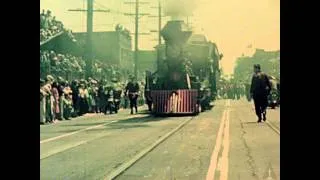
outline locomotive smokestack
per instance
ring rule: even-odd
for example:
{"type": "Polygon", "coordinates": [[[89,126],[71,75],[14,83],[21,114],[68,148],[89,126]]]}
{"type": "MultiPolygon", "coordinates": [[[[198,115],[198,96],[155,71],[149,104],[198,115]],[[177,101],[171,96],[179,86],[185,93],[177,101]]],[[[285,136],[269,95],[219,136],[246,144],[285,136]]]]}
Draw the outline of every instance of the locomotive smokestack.
{"type": "Polygon", "coordinates": [[[167,49],[166,56],[170,59],[175,59],[179,57],[181,55],[182,51],[184,45],[190,37],[192,33],[192,32],[185,23],[181,20],[176,20],[174,21],[168,21],[164,28],[161,31],[161,36],[164,38],[167,49]]]}
{"type": "Polygon", "coordinates": [[[188,89],[187,82],[189,78],[186,72],[186,60],[184,56],[184,52],[183,50],[185,45],[192,33],[192,32],[182,20],[178,20],[174,21],[168,21],[164,28],[161,31],[161,36],[164,38],[166,47],[166,67],[167,65],[166,82],[168,86],[172,89],[188,89]]]}

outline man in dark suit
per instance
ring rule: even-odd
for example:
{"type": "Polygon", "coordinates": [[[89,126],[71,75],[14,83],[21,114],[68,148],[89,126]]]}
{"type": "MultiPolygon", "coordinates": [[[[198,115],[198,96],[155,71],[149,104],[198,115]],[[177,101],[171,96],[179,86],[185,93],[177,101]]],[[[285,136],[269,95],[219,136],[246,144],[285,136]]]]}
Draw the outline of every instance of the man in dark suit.
{"type": "Polygon", "coordinates": [[[126,88],[125,93],[126,97],[128,94],[130,102],[131,114],[133,114],[133,106],[135,109],[136,114],[138,110],[137,109],[137,101],[139,94],[139,85],[136,80],[135,77],[131,76],[130,75],[130,80],[127,85],[126,88]]]}
{"type": "Polygon", "coordinates": [[[266,121],[266,111],[268,104],[268,96],[270,92],[271,88],[271,85],[268,77],[269,76],[262,72],[261,73],[261,68],[259,64],[255,64],[254,67],[254,74],[252,78],[251,84],[250,93],[253,98],[255,106],[256,115],[258,116],[258,123],[261,122],[262,118],[261,116],[263,116],[263,120],[266,121]]]}

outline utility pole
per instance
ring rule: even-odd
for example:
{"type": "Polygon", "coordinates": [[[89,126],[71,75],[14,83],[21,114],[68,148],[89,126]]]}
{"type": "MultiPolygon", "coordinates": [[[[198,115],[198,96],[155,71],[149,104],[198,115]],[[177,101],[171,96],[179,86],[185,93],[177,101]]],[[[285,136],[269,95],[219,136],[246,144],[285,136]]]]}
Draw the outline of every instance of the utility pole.
{"type": "Polygon", "coordinates": [[[159,22],[158,27],[158,31],[159,31],[158,35],[159,43],[159,47],[161,44],[161,32],[160,34],[161,30],[161,20],[162,22],[161,17],[162,17],[161,10],[161,4],[160,0],[158,0],[158,12],[159,20],[158,24],[159,22]]]}
{"type": "Polygon", "coordinates": [[[123,15],[135,15],[135,42],[134,59],[134,75],[137,79],[138,75],[138,50],[139,50],[138,46],[138,42],[139,34],[147,35],[149,33],[139,33],[139,15],[150,15],[147,13],[139,13],[139,5],[142,4],[147,4],[150,2],[139,2],[139,0],[135,0],[135,2],[125,2],[125,4],[130,4],[135,3],[135,12],[134,14],[126,13],[123,15]]]}
{"type": "Polygon", "coordinates": [[[158,9],[159,7],[158,12],[159,19],[158,32],[159,30],[158,35],[158,37],[159,41],[157,53],[157,70],[159,69],[160,63],[160,51],[159,51],[161,43],[161,16],[162,18],[161,9],[161,4],[160,0],[158,0],[158,9]]]}
{"type": "Polygon", "coordinates": [[[80,12],[87,12],[87,31],[86,46],[86,50],[85,57],[87,61],[86,62],[86,76],[87,78],[92,76],[92,69],[93,53],[92,42],[93,24],[93,12],[110,12],[110,10],[93,10],[93,0],[87,0],[87,8],[86,10],[82,9],[70,9],[67,11],[80,12]]]}
{"type": "Polygon", "coordinates": [[[138,77],[138,66],[137,68],[138,64],[138,34],[139,28],[138,30],[139,24],[139,18],[138,20],[139,12],[139,0],[136,0],[136,5],[134,6],[136,6],[135,10],[136,8],[135,15],[135,45],[134,62],[134,75],[137,80],[138,77]]]}
{"type": "Polygon", "coordinates": [[[87,50],[86,55],[87,62],[86,65],[86,76],[87,78],[92,76],[92,63],[93,59],[92,48],[92,41],[93,23],[93,0],[87,0],[87,33],[86,50],[87,50]]]}
{"type": "Polygon", "coordinates": [[[162,15],[162,11],[161,0],[158,0],[158,6],[156,7],[150,7],[153,8],[157,8],[158,10],[158,16],[148,16],[151,17],[157,17],[158,19],[158,31],[154,30],[150,32],[158,32],[158,41],[157,56],[157,67],[159,70],[160,58],[160,51],[159,51],[161,43],[161,33],[162,21],[162,17],[165,17],[162,15]]]}
{"type": "Polygon", "coordinates": [[[158,32],[158,45],[161,45],[161,33],[162,21],[162,17],[164,17],[161,12],[162,12],[161,1],[162,0],[158,0],[158,6],[154,6],[150,8],[157,8],[158,10],[158,14],[157,16],[153,15],[148,17],[158,18],[158,30],[151,30],[151,32],[158,32]]]}

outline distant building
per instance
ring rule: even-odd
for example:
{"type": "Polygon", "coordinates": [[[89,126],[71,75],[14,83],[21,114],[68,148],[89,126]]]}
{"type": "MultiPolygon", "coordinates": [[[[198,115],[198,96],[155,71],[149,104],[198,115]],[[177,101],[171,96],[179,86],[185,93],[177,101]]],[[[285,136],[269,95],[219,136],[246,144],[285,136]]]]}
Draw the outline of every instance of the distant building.
{"type": "Polygon", "coordinates": [[[267,50],[257,48],[255,52],[252,57],[253,58],[271,59],[276,58],[280,58],[280,50],[272,51],[265,51],[267,50]]]}
{"type": "MultiPolygon", "coordinates": [[[[130,70],[133,70],[133,55],[131,39],[130,32],[117,27],[115,31],[97,32],[93,32],[92,36],[93,54],[94,58],[99,60],[100,62],[109,64],[118,65],[122,68],[130,70]]],[[[79,43],[81,47],[85,48],[86,40],[86,32],[82,32],[78,33],[74,33],[75,38],[79,43]]]]}

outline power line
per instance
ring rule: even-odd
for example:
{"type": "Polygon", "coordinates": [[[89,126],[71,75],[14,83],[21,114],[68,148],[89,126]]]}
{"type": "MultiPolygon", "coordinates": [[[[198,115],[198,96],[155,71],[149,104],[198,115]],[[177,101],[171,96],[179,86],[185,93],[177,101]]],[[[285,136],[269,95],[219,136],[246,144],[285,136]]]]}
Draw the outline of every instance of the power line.
{"type": "Polygon", "coordinates": [[[147,13],[143,13],[143,14],[139,12],[139,8],[140,4],[147,4],[150,2],[142,2],[138,0],[135,0],[135,2],[123,2],[126,4],[135,4],[135,13],[126,13],[126,15],[134,15],[135,17],[135,42],[134,60],[134,74],[137,79],[138,75],[138,43],[138,38],[140,33],[139,32],[139,15],[147,15],[147,13]]]}
{"type": "Polygon", "coordinates": [[[117,10],[107,7],[104,5],[95,1],[95,5],[96,4],[103,8],[110,10],[110,13],[119,14],[124,15],[125,13],[126,12],[122,12],[118,10],[117,10]]]}

